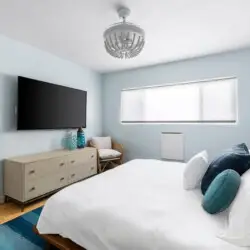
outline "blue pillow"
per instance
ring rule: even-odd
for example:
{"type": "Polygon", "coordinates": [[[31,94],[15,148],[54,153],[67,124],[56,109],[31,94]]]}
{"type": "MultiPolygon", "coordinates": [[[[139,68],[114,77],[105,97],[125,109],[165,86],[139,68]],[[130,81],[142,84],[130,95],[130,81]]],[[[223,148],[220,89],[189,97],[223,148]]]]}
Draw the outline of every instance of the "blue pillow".
{"type": "Polygon", "coordinates": [[[230,149],[226,151],[222,155],[218,157],[210,163],[209,167],[203,177],[201,184],[201,190],[203,194],[204,195],[212,181],[214,180],[216,176],[222,172],[227,169],[232,169],[236,171],[240,176],[250,168],[250,157],[248,149],[246,145],[247,144],[241,143],[243,144],[236,145],[234,146],[230,149]]]}
{"type": "Polygon", "coordinates": [[[239,174],[235,171],[230,169],[224,171],[218,175],[217,176],[210,185],[203,199],[202,206],[204,210],[211,214],[213,214],[221,212],[228,208],[234,199],[238,191],[241,182],[241,178],[239,174]]]}

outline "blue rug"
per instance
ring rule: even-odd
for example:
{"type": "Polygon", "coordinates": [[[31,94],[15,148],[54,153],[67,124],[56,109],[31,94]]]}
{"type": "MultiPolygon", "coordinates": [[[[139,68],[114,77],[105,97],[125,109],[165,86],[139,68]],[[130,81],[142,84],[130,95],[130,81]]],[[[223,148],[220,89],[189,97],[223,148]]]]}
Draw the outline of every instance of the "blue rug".
{"type": "Polygon", "coordinates": [[[33,226],[37,224],[38,219],[43,208],[38,208],[4,224],[0,225],[0,250],[40,250],[44,249],[45,241],[34,233],[33,232],[33,226]]]}

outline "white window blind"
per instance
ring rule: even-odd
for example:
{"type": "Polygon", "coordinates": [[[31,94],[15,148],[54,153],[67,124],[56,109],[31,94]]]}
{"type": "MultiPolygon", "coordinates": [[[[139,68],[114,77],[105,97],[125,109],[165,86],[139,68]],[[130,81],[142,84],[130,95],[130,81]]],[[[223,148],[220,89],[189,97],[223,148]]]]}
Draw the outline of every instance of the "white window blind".
{"type": "Polygon", "coordinates": [[[154,87],[146,87],[138,89],[134,89],[122,90],[121,97],[121,121],[124,123],[136,123],[140,122],[147,123],[181,122],[192,123],[235,123],[237,119],[237,78],[228,78],[226,79],[219,79],[202,81],[182,84],[160,86],[154,87]]]}

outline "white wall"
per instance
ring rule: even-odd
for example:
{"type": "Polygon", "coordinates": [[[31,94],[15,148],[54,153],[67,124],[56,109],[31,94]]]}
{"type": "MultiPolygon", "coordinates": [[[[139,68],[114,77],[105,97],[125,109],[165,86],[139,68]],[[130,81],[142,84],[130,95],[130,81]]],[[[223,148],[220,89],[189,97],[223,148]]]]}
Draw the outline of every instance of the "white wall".
{"type": "Polygon", "coordinates": [[[103,124],[103,130],[105,135],[110,135],[125,145],[125,156],[127,159],[140,158],[160,158],[160,138],[161,132],[180,132],[184,133],[185,147],[185,160],[189,159],[193,154],[203,149],[207,149],[211,159],[222,150],[231,146],[232,144],[244,142],[250,147],[250,80],[250,49],[240,51],[215,55],[206,57],[143,68],[112,73],[103,75],[103,124]],[[239,83],[238,87],[239,99],[239,125],[226,125],[162,124],[138,124],[124,125],[120,123],[120,104],[121,90],[126,88],[157,85],[169,83],[174,83],[221,77],[235,76],[238,77],[239,83]]]}
{"type": "Polygon", "coordinates": [[[102,134],[101,113],[101,86],[100,75],[88,69],[76,65],[68,61],[59,58],[48,53],[10,39],[0,35],[0,163],[0,201],[3,194],[2,159],[13,156],[46,151],[53,149],[61,148],[61,141],[65,133],[63,130],[35,131],[30,131],[24,132],[20,131],[16,131],[16,118],[14,110],[17,100],[17,76],[19,75],[53,83],[85,90],[88,92],[87,115],[87,128],[85,131],[87,137],[102,134]]]}

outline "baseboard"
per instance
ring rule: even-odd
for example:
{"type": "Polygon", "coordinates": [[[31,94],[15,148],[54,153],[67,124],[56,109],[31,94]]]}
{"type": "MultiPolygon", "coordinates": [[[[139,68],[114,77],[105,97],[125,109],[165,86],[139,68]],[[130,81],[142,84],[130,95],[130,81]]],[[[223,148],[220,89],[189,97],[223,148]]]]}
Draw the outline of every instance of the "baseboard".
{"type": "Polygon", "coordinates": [[[0,204],[6,203],[5,202],[5,197],[4,196],[0,196],[0,204]]]}

